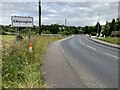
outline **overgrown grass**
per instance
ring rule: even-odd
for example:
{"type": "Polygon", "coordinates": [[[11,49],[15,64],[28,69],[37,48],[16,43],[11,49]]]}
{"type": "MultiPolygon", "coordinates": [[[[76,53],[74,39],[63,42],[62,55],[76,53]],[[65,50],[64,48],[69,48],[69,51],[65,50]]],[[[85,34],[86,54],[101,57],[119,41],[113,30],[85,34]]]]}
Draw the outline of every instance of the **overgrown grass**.
{"type": "Polygon", "coordinates": [[[11,42],[11,41],[15,40],[15,36],[11,35],[0,35],[0,38],[5,41],[7,42],[11,42]]]}
{"type": "Polygon", "coordinates": [[[105,38],[97,38],[97,39],[108,42],[114,44],[120,45],[120,37],[107,37],[105,38]]]}
{"type": "Polygon", "coordinates": [[[43,63],[43,58],[46,50],[49,44],[54,41],[62,38],[63,37],[55,36],[34,36],[33,38],[32,36],[33,52],[31,53],[29,53],[28,48],[29,44],[27,39],[25,39],[22,41],[18,43],[12,42],[11,44],[8,40],[8,42],[4,42],[4,39],[2,44],[3,45],[2,50],[2,87],[5,88],[42,88],[46,87],[44,83],[44,79],[42,74],[41,71],[40,67],[43,63]],[[9,46],[7,45],[10,44],[9,46]]]}

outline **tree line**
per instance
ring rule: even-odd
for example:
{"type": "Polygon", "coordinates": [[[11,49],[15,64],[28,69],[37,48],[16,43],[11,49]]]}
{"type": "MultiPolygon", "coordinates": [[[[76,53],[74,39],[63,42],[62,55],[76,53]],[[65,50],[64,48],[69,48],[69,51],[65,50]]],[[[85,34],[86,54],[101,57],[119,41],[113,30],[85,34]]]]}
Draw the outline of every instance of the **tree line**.
{"type": "Polygon", "coordinates": [[[116,36],[120,37],[120,19],[119,18],[115,19],[117,20],[113,19],[112,22],[108,22],[107,20],[105,25],[100,25],[100,24],[98,21],[97,24],[94,26],[87,26],[83,27],[82,32],[82,33],[87,34],[94,36],[97,35],[98,37],[101,36],[106,36],[104,37],[112,36],[116,36]],[[98,36],[97,34],[98,32],[98,36]]]}
{"type": "MultiPolygon", "coordinates": [[[[120,28],[120,20],[118,17],[116,20],[114,19],[110,22],[106,21],[106,24],[104,25],[100,25],[99,21],[95,26],[83,26],[85,27],[79,26],[67,26],[55,24],[47,25],[42,25],[41,28],[42,34],[60,34],[64,35],[79,34],[87,34],[91,36],[92,34],[92,36],[96,36],[97,34],[98,38],[100,36],[106,36],[104,37],[111,36],[120,36],[120,32],[119,34],[120,28]]],[[[10,32],[15,33],[15,28],[10,26],[11,25],[7,26],[0,25],[0,34],[5,34],[5,32],[10,32]]],[[[20,27],[19,30],[20,34],[21,33],[27,34],[29,29],[30,28],[26,28],[20,27]]],[[[33,25],[35,26],[31,29],[32,34],[37,34],[38,32],[38,26],[33,25]]]]}

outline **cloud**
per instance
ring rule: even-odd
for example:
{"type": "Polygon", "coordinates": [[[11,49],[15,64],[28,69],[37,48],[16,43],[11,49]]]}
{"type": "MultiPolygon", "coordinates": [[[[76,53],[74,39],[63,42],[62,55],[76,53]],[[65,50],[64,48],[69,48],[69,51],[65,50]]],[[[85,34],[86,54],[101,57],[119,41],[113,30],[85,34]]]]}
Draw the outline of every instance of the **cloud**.
{"type": "Polygon", "coordinates": [[[0,2],[36,2],[38,0],[1,0],[0,2]]]}
{"type": "Polygon", "coordinates": [[[41,0],[44,2],[118,2],[120,0],[41,0]]]}
{"type": "Polygon", "coordinates": [[[2,5],[2,9],[0,11],[1,12],[0,17],[1,17],[0,20],[1,21],[0,24],[10,24],[11,23],[11,19],[10,21],[12,15],[13,17],[14,15],[19,16],[30,16],[34,17],[34,18],[38,16],[38,11],[37,4],[34,2],[3,2],[1,3],[0,4],[2,5]]]}
{"type": "Polygon", "coordinates": [[[60,2],[54,3],[56,2],[53,2],[49,3],[45,3],[43,6],[43,8],[47,7],[48,7],[48,8],[46,8],[47,10],[43,9],[46,11],[47,11],[49,7],[49,9],[50,10],[52,9],[58,12],[52,13],[43,14],[43,17],[47,17],[50,19],[45,21],[47,22],[46,25],[49,22],[54,21],[54,23],[64,24],[64,19],[67,18],[68,24],[69,25],[92,25],[96,24],[96,23],[98,19],[98,13],[100,13],[100,18],[101,24],[103,24],[107,21],[111,21],[113,18],[117,18],[118,14],[117,15],[118,11],[118,5],[117,7],[118,3],[116,2],[108,2],[110,3],[106,2],[107,3],[101,2],[76,2],[78,3],[74,2],[74,3],[69,2],[63,3],[64,2],[60,2]],[[50,16],[54,15],[52,16],[55,16],[51,18],[50,16]],[[60,18],[62,19],[59,19],[60,18]],[[63,23],[60,23],[61,22],[63,23]]]}
{"type": "MultiPolygon", "coordinates": [[[[116,2],[81,2],[64,2],[65,0],[62,2],[42,2],[42,24],[53,24],[57,23],[60,24],[64,24],[64,20],[66,17],[67,21],[67,25],[85,26],[88,25],[95,25],[98,19],[98,13],[100,13],[100,20],[101,24],[105,24],[106,21],[110,21],[114,18],[117,18],[118,16],[118,3],[116,2]]],[[[22,1],[18,0],[16,0],[18,2],[12,2],[10,1],[15,1],[13,0],[6,0],[10,2],[1,2],[0,5],[2,5],[2,9],[0,11],[0,17],[3,17],[1,18],[0,19],[0,24],[7,24],[7,25],[11,23],[11,16],[15,15],[22,16],[30,16],[34,17],[34,21],[35,25],[38,25],[38,6],[38,0],[34,0],[32,1],[26,0],[28,1],[23,0],[21,0],[26,2],[20,2],[22,1]]]]}

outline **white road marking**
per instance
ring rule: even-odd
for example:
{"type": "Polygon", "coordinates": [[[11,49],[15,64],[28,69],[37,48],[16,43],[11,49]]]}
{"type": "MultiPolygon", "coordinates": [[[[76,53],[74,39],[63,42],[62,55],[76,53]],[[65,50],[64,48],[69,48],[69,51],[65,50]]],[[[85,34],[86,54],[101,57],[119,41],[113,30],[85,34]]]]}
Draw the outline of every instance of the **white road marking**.
{"type": "MultiPolygon", "coordinates": [[[[81,43],[82,44],[83,44],[90,48],[94,50],[96,50],[96,49],[88,45],[87,45],[84,43],[79,39],[79,40],[81,43]]],[[[120,58],[111,54],[107,53],[104,53],[107,55],[115,58],[120,59],[120,58]]],[[[85,39],[87,40],[86,37],[85,39]]]]}
{"type": "Polygon", "coordinates": [[[79,40],[81,43],[81,44],[85,45],[90,48],[94,50],[96,50],[96,49],[88,45],[87,45],[84,43],[79,39],[79,40]]]}
{"type": "MultiPolygon", "coordinates": [[[[98,46],[98,44],[98,43],[94,43],[93,41],[89,40],[87,39],[89,38],[84,37],[83,38],[89,42],[90,42],[98,46]]],[[[118,49],[107,46],[108,49],[112,49],[116,51],[118,51],[118,49]]],[[[101,44],[99,44],[99,45],[103,45],[101,44]]],[[[105,46],[105,45],[104,44],[104,46],[105,46]]]]}
{"type": "Polygon", "coordinates": [[[120,59],[120,58],[111,54],[107,53],[104,53],[107,55],[115,58],[120,59]]]}
{"type": "Polygon", "coordinates": [[[81,42],[84,46],[86,44],[82,42],[81,42]]]}
{"type": "Polygon", "coordinates": [[[81,42],[80,38],[79,41],[81,42]]]}
{"type": "Polygon", "coordinates": [[[81,44],[85,45],[85,43],[83,43],[80,39],[78,40],[82,43],[81,44]]]}
{"type": "Polygon", "coordinates": [[[90,49],[96,50],[96,49],[88,45],[86,46],[90,48],[92,48],[90,49]]]}

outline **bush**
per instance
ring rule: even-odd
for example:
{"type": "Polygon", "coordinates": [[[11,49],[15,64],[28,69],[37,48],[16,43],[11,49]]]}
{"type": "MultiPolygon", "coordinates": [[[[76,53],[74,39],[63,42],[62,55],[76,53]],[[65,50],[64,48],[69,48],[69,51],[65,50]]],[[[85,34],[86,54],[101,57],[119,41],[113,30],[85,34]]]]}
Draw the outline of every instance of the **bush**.
{"type": "Polygon", "coordinates": [[[96,32],[91,32],[92,37],[93,36],[96,36],[96,32]]]}
{"type": "Polygon", "coordinates": [[[66,31],[59,32],[59,34],[66,35],[71,35],[71,32],[69,32],[65,30],[66,31]]]}
{"type": "Polygon", "coordinates": [[[47,30],[48,31],[44,31],[41,33],[46,34],[51,34],[51,32],[47,30]]]}
{"type": "Polygon", "coordinates": [[[0,30],[0,35],[7,35],[4,31],[0,30]]]}

